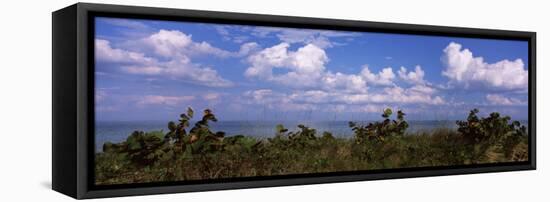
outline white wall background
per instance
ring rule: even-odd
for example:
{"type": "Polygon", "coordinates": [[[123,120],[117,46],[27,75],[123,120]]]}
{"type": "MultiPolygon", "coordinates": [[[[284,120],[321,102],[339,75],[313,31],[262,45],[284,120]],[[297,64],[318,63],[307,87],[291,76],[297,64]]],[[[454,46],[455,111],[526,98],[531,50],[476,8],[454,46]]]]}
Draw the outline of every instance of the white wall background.
{"type": "MultiPolygon", "coordinates": [[[[550,16],[546,2],[533,0],[511,1],[506,0],[494,1],[465,0],[455,1],[396,0],[366,1],[336,0],[332,1],[266,0],[188,0],[182,1],[152,0],[92,1],[89,2],[225,11],[363,20],[483,28],[536,31],[538,35],[538,90],[538,152],[538,170],[532,171],[391,180],[253,189],[118,198],[106,200],[113,201],[255,201],[339,201],[344,199],[351,201],[461,201],[542,201],[550,199],[550,168],[548,139],[550,115],[550,94],[545,87],[550,87],[549,68],[550,27],[547,20],[550,16]]],[[[51,12],[74,3],[68,0],[42,1],[2,1],[0,13],[0,184],[0,201],[67,201],[71,199],[50,190],[51,182],[51,12]]]]}

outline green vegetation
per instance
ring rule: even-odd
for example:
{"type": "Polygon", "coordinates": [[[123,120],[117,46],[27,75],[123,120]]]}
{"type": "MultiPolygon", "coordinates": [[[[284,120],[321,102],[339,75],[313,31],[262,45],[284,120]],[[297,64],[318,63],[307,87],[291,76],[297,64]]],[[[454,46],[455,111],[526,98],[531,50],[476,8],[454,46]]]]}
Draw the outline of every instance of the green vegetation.
{"type": "Polygon", "coordinates": [[[349,126],[354,134],[354,138],[335,138],[329,131],[320,133],[315,129],[302,125],[298,125],[299,130],[291,131],[280,124],[275,127],[276,133],[274,137],[262,140],[240,135],[226,137],[224,132],[214,132],[210,130],[209,123],[218,121],[210,109],[204,110],[202,118],[188,131],[194,111],[189,107],[185,113],[180,115],[178,123],[168,122],[168,132],[157,131],[149,132],[135,131],[122,143],[104,143],[102,152],[96,154],[95,163],[96,184],[116,184],[191,180],[312,173],[416,167],[457,165],[520,161],[527,161],[527,129],[517,121],[510,122],[511,118],[495,112],[484,118],[477,117],[478,109],[472,110],[465,121],[457,121],[458,130],[442,129],[414,134],[407,133],[408,124],[405,120],[405,113],[399,110],[395,119],[391,120],[392,110],[387,108],[382,115],[383,121],[361,125],[355,122],[349,122],[349,126]]]}

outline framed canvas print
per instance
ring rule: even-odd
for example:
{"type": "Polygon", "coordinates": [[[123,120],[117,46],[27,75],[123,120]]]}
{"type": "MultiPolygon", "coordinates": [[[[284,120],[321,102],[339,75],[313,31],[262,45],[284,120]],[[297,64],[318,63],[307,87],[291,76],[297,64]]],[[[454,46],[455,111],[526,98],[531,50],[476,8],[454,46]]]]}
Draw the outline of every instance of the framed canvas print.
{"type": "Polygon", "coordinates": [[[322,183],[535,169],[535,81],[535,32],[494,30],[265,15],[123,6],[79,3],[53,13],[53,189],[76,198],[87,198],[322,183]]]}

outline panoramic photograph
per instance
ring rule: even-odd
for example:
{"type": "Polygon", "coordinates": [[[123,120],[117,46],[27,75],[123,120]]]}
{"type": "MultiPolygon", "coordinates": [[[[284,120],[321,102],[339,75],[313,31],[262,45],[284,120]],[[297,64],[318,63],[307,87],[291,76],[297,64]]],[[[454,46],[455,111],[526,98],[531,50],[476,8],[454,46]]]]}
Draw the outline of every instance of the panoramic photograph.
{"type": "Polygon", "coordinates": [[[118,18],[96,17],[94,42],[95,70],[95,135],[94,179],[96,185],[112,185],[188,181],[345,172],[492,164],[528,161],[528,116],[528,42],[524,41],[330,30],[118,18]]]}

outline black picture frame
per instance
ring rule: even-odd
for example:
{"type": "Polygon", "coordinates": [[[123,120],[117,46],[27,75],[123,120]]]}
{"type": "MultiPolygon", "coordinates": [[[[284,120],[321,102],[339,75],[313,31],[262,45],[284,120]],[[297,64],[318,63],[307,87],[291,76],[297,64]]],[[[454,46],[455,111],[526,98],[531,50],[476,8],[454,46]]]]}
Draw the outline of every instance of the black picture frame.
{"type": "Polygon", "coordinates": [[[436,26],[389,23],[297,17],[219,12],[161,8],[125,6],[100,4],[78,3],[52,13],[52,69],[53,81],[52,162],[52,189],[77,199],[137,195],[188,192],[263,187],[312,184],[417,177],[527,170],[536,170],[536,32],[528,32],[436,26]],[[186,182],[173,182],[121,185],[98,186],[94,184],[94,88],[94,24],[92,19],[99,16],[178,21],[207,22],[226,24],[262,25],[267,26],[375,32],[474,38],[505,39],[527,41],[529,45],[528,61],[529,85],[528,90],[529,130],[529,158],[527,162],[468,165],[437,167],[407,168],[383,170],[291,175],[285,176],[257,177],[221,180],[210,180],[186,182]]]}

